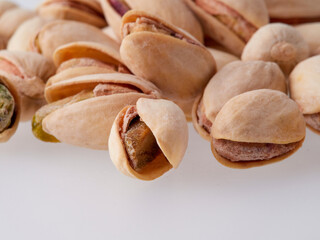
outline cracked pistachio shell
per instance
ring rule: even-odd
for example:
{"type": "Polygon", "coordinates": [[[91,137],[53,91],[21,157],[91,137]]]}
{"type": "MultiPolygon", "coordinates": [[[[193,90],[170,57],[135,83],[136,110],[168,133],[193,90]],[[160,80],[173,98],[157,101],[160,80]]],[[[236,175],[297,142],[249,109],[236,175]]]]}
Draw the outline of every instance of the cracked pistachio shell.
{"type": "MultiPolygon", "coordinates": [[[[199,19],[202,25],[205,34],[219,43],[225,47],[236,56],[240,56],[246,44],[241,38],[215,17],[208,13],[194,2],[194,0],[184,0],[193,11],[199,19]]],[[[249,22],[258,28],[264,25],[268,24],[269,20],[267,9],[263,0],[257,0],[253,1],[251,0],[220,0],[220,2],[232,9],[243,17],[249,22]]]]}
{"type": "Polygon", "coordinates": [[[191,43],[160,32],[158,33],[147,31],[132,33],[124,37],[120,49],[121,58],[131,72],[140,77],[147,79],[156,85],[163,92],[164,97],[175,102],[182,108],[189,119],[191,118],[191,111],[193,103],[196,97],[201,94],[206,85],[210,79],[216,72],[216,65],[214,59],[208,50],[191,36],[182,30],[171,25],[158,18],[142,12],[136,11],[129,11],[123,18],[123,26],[127,23],[134,23],[138,17],[143,17],[148,18],[161,24],[176,33],[193,42],[191,43]]]}
{"type": "Polygon", "coordinates": [[[14,8],[15,8],[19,7],[14,3],[10,1],[0,1],[0,16],[1,16],[7,11],[14,8]]]}
{"type": "MultiPolygon", "coordinates": [[[[178,27],[183,29],[188,32],[201,42],[203,42],[203,34],[201,26],[197,19],[184,3],[180,0],[125,0],[124,2],[132,9],[145,12],[159,17],[172,24],[178,27]]],[[[113,29],[119,39],[120,39],[121,35],[121,16],[114,9],[110,4],[108,0],[100,0],[102,6],[107,20],[110,25],[113,29]]]]}
{"type": "Polygon", "coordinates": [[[239,58],[231,54],[227,53],[227,52],[212,48],[207,48],[210,53],[211,53],[214,58],[216,62],[217,67],[217,71],[219,71],[226,65],[231,62],[240,60],[239,58]]]}
{"type": "Polygon", "coordinates": [[[169,163],[158,166],[152,166],[152,168],[145,172],[139,173],[133,170],[130,166],[124,144],[119,131],[125,113],[128,107],[124,108],[118,115],[113,124],[109,140],[110,156],[113,162],[119,171],[128,176],[142,180],[153,180],[161,176],[172,168],[177,169],[187,149],[188,141],[188,128],[186,120],[183,113],[179,107],[172,102],[166,100],[154,99],[142,99],[144,98],[138,100],[136,105],[138,114],[141,120],[146,124],[153,134],[160,148],[169,163]]]}
{"type": "Polygon", "coordinates": [[[88,41],[111,45],[115,47],[115,48],[119,48],[119,44],[114,41],[107,36],[99,29],[95,27],[88,24],[83,23],[74,21],[60,20],[56,20],[45,25],[35,37],[32,41],[32,45],[31,47],[33,51],[38,52],[42,54],[47,58],[52,59],[55,50],[59,47],[66,44],[79,41],[88,41]]]}
{"type": "Polygon", "coordinates": [[[310,56],[319,55],[320,55],[320,22],[315,22],[317,23],[311,23],[303,24],[295,26],[296,30],[298,30],[301,35],[305,40],[308,43],[310,51],[310,56]]]}
{"type": "Polygon", "coordinates": [[[36,34],[40,31],[42,27],[51,21],[51,20],[47,19],[37,16],[22,23],[10,39],[8,43],[7,50],[14,51],[30,51],[30,43],[36,34]]]}
{"type": "Polygon", "coordinates": [[[9,74],[8,79],[15,87],[19,94],[21,101],[21,120],[26,121],[30,120],[34,114],[41,106],[45,104],[44,93],[45,84],[49,77],[55,73],[55,68],[53,64],[44,57],[36,53],[31,52],[11,51],[4,50],[0,52],[0,61],[4,61],[10,65],[0,62],[0,70],[7,72],[9,74]]]}
{"type": "Polygon", "coordinates": [[[263,89],[261,90],[255,90],[241,94],[233,98],[226,103],[218,114],[213,124],[212,131],[212,136],[217,139],[223,139],[237,142],[254,143],[288,144],[301,141],[305,138],[306,126],[304,118],[299,109],[298,105],[285,94],[279,91],[267,89],[263,89]]]}
{"type": "Polygon", "coordinates": [[[39,6],[38,11],[39,15],[47,18],[71,20],[78,21],[90,24],[100,28],[106,26],[107,24],[104,17],[102,9],[98,1],[94,0],[71,0],[73,1],[68,0],[64,1],[56,0],[46,0],[39,6]]]}
{"type": "Polygon", "coordinates": [[[107,150],[109,134],[114,120],[119,112],[127,105],[134,105],[138,99],[142,97],[151,98],[161,98],[160,94],[157,88],[151,83],[132,75],[115,73],[116,74],[102,74],[83,76],[54,84],[46,88],[46,98],[49,103],[74,95],[84,90],[93,90],[97,85],[105,83],[123,84],[130,85],[141,90],[141,92],[135,92],[116,94],[90,98],[64,107],[53,112],[43,119],[42,125],[44,131],[58,139],[59,141],[77,146],[100,150],[107,150]]]}
{"type": "Polygon", "coordinates": [[[0,134],[0,142],[7,142],[15,133],[18,127],[20,119],[21,110],[20,105],[21,101],[18,93],[16,89],[12,83],[11,82],[13,78],[17,78],[17,77],[9,75],[9,74],[0,70],[0,84],[2,84],[9,90],[15,101],[15,108],[13,118],[10,126],[0,134]]]}
{"type": "Polygon", "coordinates": [[[261,28],[255,33],[246,46],[243,52],[242,57],[242,61],[252,60],[256,60],[269,61],[277,63],[285,74],[285,75],[289,75],[295,66],[301,61],[305,59],[309,56],[309,48],[306,42],[297,30],[290,26],[285,24],[279,23],[275,23],[273,24],[269,24],[261,28]]]}
{"type": "Polygon", "coordinates": [[[317,55],[302,62],[298,64],[289,77],[291,98],[296,101],[300,108],[303,114],[312,114],[320,112],[320,73],[319,69],[320,63],[320,55],[317,55]]]}
{"type": "Polygon", "coordinates": [[[277,90],[285,93],[287,92],[286,79],[278,65],[272,62],[254,61],[243,62],[238,60],[227,65],[213,77],[207,86],[202,97],[203,98],[198,98],[194,105],[193,112],[193,124],[200,135],[205,139],[209,141],[211,140],[210,134],[200,126],[199,127],[197,112],[201,100],[202,100],[205,115],[209,121],[214,122],[218,114],[225,104],[231,99],[236,96],[249,91],[261,89],[268,89],[277,90]]]}

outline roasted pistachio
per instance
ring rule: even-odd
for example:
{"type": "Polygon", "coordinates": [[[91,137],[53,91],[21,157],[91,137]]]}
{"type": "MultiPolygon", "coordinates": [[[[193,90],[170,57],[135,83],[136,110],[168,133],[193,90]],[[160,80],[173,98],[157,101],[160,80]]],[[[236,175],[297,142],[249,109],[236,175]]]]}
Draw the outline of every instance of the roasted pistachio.
{"type": "Polygon", "coordinates": [[[178,106],[171,102],[166,100],[140,98],[137,102],[136,106],[127,106],[119,113],[113,124],[109,140],[110,154],[112,160],[117,168],[123,173],[128,176],[142,180],[152,180],[159,177],[171,169],[178,167],[185,153],[188,142],[188,129],[186,120],[183,113],[178,106]]]}
{"type": "Polygon", "coordinates": [[[295,26],[295,27],[303,37],[308,44],[309,46],[310,52],[310,56],[319,55],[320,53],[320,19],[319,22],[303,24],[295,26]]]}
{"type": "Polygon", "coordinates": [[[11,94],[9,90],[2,84],[0,84],[0,133],[1,133],[9,127],[11,123],[14,113],[15,106],[15,102],[14,98],[11,94]]]}
{"type": "Polygon", "coordinates": [[[272,163],[285,159],[296,151],[303,143],[305,136],[306,129],[305,121],[296,103],[283,93],[273,90],[264,89],[260,90],[256,90],[241,94],[233,98],[226,103],[218,114],[213,124],[212,131],[212,149],[213,153],[219,162],[226,166],[234,168],[250,168],[272,163]]]}
{"type": "Polygon", "coordinates": [[[217,71],[220,71],[223,67],[229,63],[233,62],[234,61],[240,60],[239,58],[235,56],[224,51],[212,48],[207,48],[214,58],[216,62],[217,67],[217,71]]]}
{"type": "Polygon", "coordinates": [[[14,8],[15,8],[19,7],[14,3],[10,1],[1,1],[0,4],[0,16],[1,16],[7,11],[14,8]]]}

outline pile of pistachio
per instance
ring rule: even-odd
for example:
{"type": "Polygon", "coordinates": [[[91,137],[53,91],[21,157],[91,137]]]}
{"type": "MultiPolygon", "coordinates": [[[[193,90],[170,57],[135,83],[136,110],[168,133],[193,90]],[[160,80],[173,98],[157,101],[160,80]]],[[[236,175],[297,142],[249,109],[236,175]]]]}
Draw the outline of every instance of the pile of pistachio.
{"type": "Polygon", "coordinates": [[[305,138],[307,126],[315,132],[320,134],[320,0],[111,0],[46,0],[34,11],[25,10],[10,2],[0,0],[0,45],[2,49],[0,53],[0,142],[8,141],[14,134],[20,121],[32,121],[32,131],[35,137],[46,142],[56,143],[60,142],[91,149],[108,150],[115,166],[124,174],[142,180],[153,180],[179,165],[185,154],[188,143],[188,121],[192,121],[196,130],[202,137],[210,142],[213,154],[220,163],[231,168],[249,168],[276,162],[287,158],[301,147],[305,138]]]}

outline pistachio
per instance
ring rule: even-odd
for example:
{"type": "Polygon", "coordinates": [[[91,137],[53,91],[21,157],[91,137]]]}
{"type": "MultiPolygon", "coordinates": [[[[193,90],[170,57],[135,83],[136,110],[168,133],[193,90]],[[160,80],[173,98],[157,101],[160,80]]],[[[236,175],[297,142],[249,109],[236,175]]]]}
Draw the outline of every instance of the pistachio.
{"type": "Polygon", "coordinates": [[[11,124],[14,113],[15,105],[15,101],[9,90],[2,84],[0,84],[0,133],[1,133],[8,128],[11,124]]]}
{"type": "Polygon", "coordinates": [[[216,62],[217,67],[217,71],[220,71],[223,67],[229,63],[230,63],[234,61],[240,60],[239,58],[235,56],[224,51],[213,48],[207,47],[209,48],[207,48],[214,58],[216,62]]]}
{"type": "Polygon", "coordinates": [[[310,56],[320,55],[320,22],[315,22],[317,23],[311,23],[303,24],[295,26],[295,29],[299,31],[299,33],[303,36],[304,40],[308,43],[310,51],[310,56]]]}
{"type": "Polygon", "coordinates": [[[19,7],[14,3],[10,1],[1,1],[0,4],[0,16],[1,16],[7,11],[14,8],[15,8],[19,7]]]}

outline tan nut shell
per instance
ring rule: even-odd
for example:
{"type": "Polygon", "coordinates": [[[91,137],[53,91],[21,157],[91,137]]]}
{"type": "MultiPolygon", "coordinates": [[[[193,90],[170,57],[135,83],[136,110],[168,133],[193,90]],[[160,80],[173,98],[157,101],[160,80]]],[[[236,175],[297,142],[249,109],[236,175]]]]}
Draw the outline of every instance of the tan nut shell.
{"type": "MultiPolygon", "coordinates": [[[[193,14],[181,0],[125,0],[125,1],[131,9],[142,11],[144,11],[150,14],[157,16],[174,25],[183,29],[188,32],[201,42],[203,42],[203,34],[202,29],[200,24],[196,18],[193,14]]],[[[119,39],[121,35],[120,29],[121,27],[121,17],[113,8],[110,4],[108,0],[100,0],[104,10],[106,18],[118,37],[119,39]]]]}
{"type": "MultiPolygon", "coordinates": [[[[201,94],[206,85],[215,72],[216,68],[214,59],[208,50],[199,43],[199,45],[189,43],[164,34],[145,31],[143,32],[133,33],[125,37],[122,42],[120,49],[121,58],[128,68],[136,75],[149,80],[159,87],[163,93],[165,98],[169,99],[177,103],[184,111],[187,117],[191,118],[191,113],[192,105],[196,97],[201,94]]],[[[123,18],[123,24],[130,22],[135,22],[136,19],[141,16],[149,18],[159,22],[170,29],[196,42],[197,41],[183,31],[171,25],[164,22],[160,19],[145,13],[136,11],[129,11],[123,18]]]]}
{"type": "Polygon", "coordinates": [[[41,29],[43,26],[50,22],[50,20],[40,17],[37,16],[22,23],[10,39],[8,43],[7,50],[14,51],[30,51],[30,45],[32,40],[35,36],[41,29]]]}
{"type": "Polygon", "coordinates": [[[279,91],[265,89],[260,90],[256,90],[241,94],[233,98],[226,103],[218,114],[213,124],[212,131],[212,136],[217,139],[223,139],[237,142],[256,143],[288,144],[298,142],[305,138],[306,128],[306,124],[304,118],[299,109],[298,105],[286,95],[279,91]]]}
{"type": "Polygon", "coordinates": [[[129,164],[127,155],[119,131],[119,124],[125,112],[126,108],[119,113],[112,127],[112,128],[109,140],[110,152],[110,156],[113,162],[120,172],[128,176],[142,180],[153,180],[159,177],[169,170],[172,167],[177,169],[186,151],[188,143],[188,128],[186,120],[183,113],[178,106],[171,102],[166,100],[143,99],[139,99],[137,103],[137,111],[142,121],[144,121],[150,129],[155,137],[160,148],[167,159],[171,166],[164,166],[144,174],[140,174],[133,170],[129,164]]]}
{"type": "Polygon", "coordinates": [[[14,3],[10,1],[0,1],[0,16],[1,16],[7,11],[14,8],[15,8],[19,7],[14,3]]]}
{"type": "Polygon", "coordinates": [[[109,37],[115,41],[120,43],[120,37],[117,36],[115,32],[111,26],[108,26],[102,29],[102,31],[109,37]]]}
{"type": "Polygon", "coordinates": [[[14,123],[12,123],[11,127],[4,131],[5,132],[0,133],[0,143],[7,142],[15,133],[18,127],[20,119],[21,110],[20,105],[21,101],[18,93],[13,84],[11,83],[13,78],[17,78],[14,76],[12,76],[0,70],[0,83],[4,84],[8,89],[14,98],[15,102],[15,116],[14,123]]]}
{"type": "Polygon", "coordinates": [[[317,23],[313,23],[303,24],[295,26],[296,30],[298,30],[308,44],[309,46],[310,52],[310,56],[319,55],[320,53],[320,22],[315,22],[317,23]]]}
{"type": "MultiPolygon", "coordinates": [[[[195,4],[194,0],[185,0],[189,7],[192,9],[199,19],[204,29],[205,34],[212,38],[219,43],[228,49],[232,53],[237,56],[241,56],[242,51],[245,46],[245,42],[241,39],[232,31],[222,23],[214,17],[195,4]]],[[[232,8],[245,18],[245,19],[258,28],[266,24],[268,24],[269,20],[268,13],[267,9],[263,0],[240,0],[242,1],[234,0],[219,0],[223,3],[232,8]]]]}
{"type": "Polygon", "coordinates": [[[320,73],[319,69],[320,63],[320,54],[304,61],[297,65],[297,66],[291,74],[289,79],[290,83],[290,90],[291,98],[296,101],[300,108],[303,114],[312,114],[320,112],[320,73]]]}
{"type": "Polygon", "coordinates": [[[287,76],[288,76],[295,66],[301,61],[305,59],[309,56],[309,49],[308,45],[298,31],[289,25],[278,23],[267,25],[261,28],[255,33],[246,46],[243,52],[242,56],[242,60],[246,61],[249,60],[259,60],[276,62],[287,76]]]}
{"type": "MultiPolygon", "coordinates": [[[[213,123],[216,117],[224,105],[231,99],[236,96],[249,91],[261,89],[271,89],[280,91],[284,93],[287,93],[286,79],[278,65],[272,62],[254,61],[249,61],[245,62],[237,61],[227,65],[213,77],[207,86],[202,97],[206,117],[213,123]]],[[[200,98],[194,103],[193,114],[193,123],[196,129],[202,137],[209,141],[211,140],[210,135],[198,124],[197,113],[198,108],[201,98],[200,98]]]]}
{"type": "Polygon", "coordinates": [[[213,56],[216,62],[217,67],[217,71],[220,71],[223,67],[229,63],[233,62],[234,61],[240,60],[239,58],[233,55],[223,51],[212,48],[207,48],[208,50],[213,56]]]}
{"type": "Polygon", "coordinates": [[[0,51],[0,59],[4,59],[12,64],[18,68],[20,73],[23,75],[23,79],[19,77],[13,76],[7,78],[15,87],[20,95],[21,103],[21,120],[26,121],[30,120],[34,114],[41,106],[45,104],[44,93],[45,84],[49,77],[55,73],[55,68],[53,64],[41,55],[32,52],[10,51],[2,50],[4,51],[0,51]]]}
{"type": "Polygon", "coordinates": [[[97,0],[71,0],[73,1],[67,0],[63,1],[57,0],[46,0],[39,6],[38,11],[39,15],[47,18],[60,19],[71,20],[78,21],[90,24],[100,28],[106,26],[107,24],[105,20],[102,16],[103,16],[103,12],[101,7],[97,0]],[[78,4],[82,4],[88,6],[99,14],[98,15],[84,11],[79,9],[64,5],[64,2],[68,3],[69,2],[75,2],[78,4]]]}
{"type": "Polygon", "coordinates": [[[46,58],[52,59],[54,51],[59,47],[66,44],[79,41],[88,41],[111,45],[115,47],[115,48],[119,48],[119,44],[114,41],[107,36],[99,29],[91,25],[79,22],[63,20],[56,20],[44,26],[33,41],[32,45],[33,47],[33,51],[41,52],[46,58]]]}
{"type": "Polygon", "coordinates": [[[101,74],[84,76],[57,83],[46,88],[46,98],[49,103],[74,95],[84,90],[93,90],[95,86],[101,83],[115,83],[132,85],[142,90],[142,93],[129,93],[109,95],[110,96],[95,97],[72,104],[55,111],[43,119],[43,130],[56,137],[59,141],[77,146],[100,150],[107,150],[109,134],[114,120],[118,113],[127,105],[134,105],[138,99],[142,97],[151,98],[159,98],[160,94],[157,88],[152,84],[146,81],[132,75],[115,73],[116,74],[101,74]]]}

